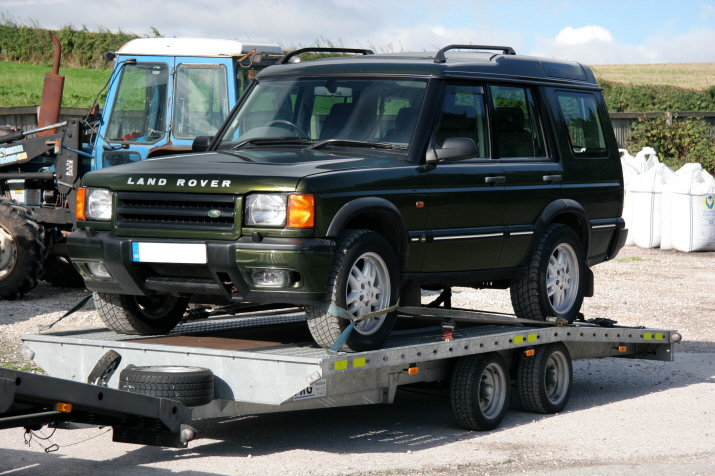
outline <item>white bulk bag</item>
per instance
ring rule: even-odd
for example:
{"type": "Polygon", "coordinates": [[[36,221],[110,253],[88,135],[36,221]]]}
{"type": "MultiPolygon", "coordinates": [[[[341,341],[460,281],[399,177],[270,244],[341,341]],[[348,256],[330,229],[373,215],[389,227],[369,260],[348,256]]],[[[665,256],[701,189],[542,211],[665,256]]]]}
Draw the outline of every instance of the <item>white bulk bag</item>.
{"type": "Polygon", "coordinates": [[[689,163],[682,166],[682,167],[674,173],[679,177],[664,186],[661,197],[661,243],[660,247],[664,250],[673,250],[671,237],[672,225],[672,213],[671,208],[672,188],[681,180],[686,180],[689,184],[692,179],[690,176],[694,173],[698,173],[702,171],[702,166],[698,163],[689,163]],[[688,174],[688,178],[682,178],[688,174]]]}
{"type": "Polygon", "coordinates": [[[677,177],[673,171],[665,165],[659,163],[647,171],[631,179],[627,191],[628,200],[632,209],[630,223],[627,223],[629,234],[633,239],[633,244],[645,248],[654,248],[660,246],[661,236],[661,195],[663,186],[677,177]]]}
{"type": "Polygon", "coordinates": [[[640,163],[644,163],[644,168],[643,172],[651,169],[656,165],[660,163],[656,152],[654,148],[648,147],[644,147],[641,151],[636,154],[635,160],[640,163]]]}
{"type": "MultiPolygon", "coordinates": [[[[633,209],[631,200],[629,200],[628,186],[633,178],[639,175],[639,173],[635,168],[625,161],[624,161],[622,156],[622,166],[624,182],[624,200],[622,217],[626,223],[626,227],[628,228],[629,224],[632,220],[632,215],[633,209]]],[[[634,244],[633,241],[633,236],[630,232],[628,233],[625,245],[629,246],[634,244]]]]}
{"type": "Polygon", "coordinates": [[[689,173],[683,175],[670,187],[671,211],[671,236],[673,249],[686,252],[695,251],[715,251],[715,178],[703,170],[691,169],[689,173]]]}

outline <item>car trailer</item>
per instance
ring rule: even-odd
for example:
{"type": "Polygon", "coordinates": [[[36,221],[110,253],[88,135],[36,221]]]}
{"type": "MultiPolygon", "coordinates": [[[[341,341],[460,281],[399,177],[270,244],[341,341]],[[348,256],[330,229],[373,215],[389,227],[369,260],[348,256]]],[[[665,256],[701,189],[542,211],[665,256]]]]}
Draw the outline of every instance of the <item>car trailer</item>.
{"type": "Polygon", "coordinates": [[[601,319],[541,322],[518,319],[512,315],[454,309],[419,307],[398,309],[398,326],[382,349],[357,353],[331,352],[313,343],[301,309],[270,310],[185,322],[165,336],[134,336],[117,334],[102,328],[24,335],[24,353],[47,372],[47,376],[0,368],[0,428],[23,427],[29,431],[45,425],[69,429],[88,425],[112,426],[113,441],[184,448],[197,434],[189,424],[194,420],[344,406],[393,403],[397,387],[421,382],[450,381],[451,404],[457,424],[467,429],[486,430],[497,428],[506,413],[513,383],[525,411],[553,414],[562,410],[569,400],[573,378],[572,360],[611,357],[673,361],[673,345],[682,339],[676,331],[617,326],[613,320],[601,319]]]}

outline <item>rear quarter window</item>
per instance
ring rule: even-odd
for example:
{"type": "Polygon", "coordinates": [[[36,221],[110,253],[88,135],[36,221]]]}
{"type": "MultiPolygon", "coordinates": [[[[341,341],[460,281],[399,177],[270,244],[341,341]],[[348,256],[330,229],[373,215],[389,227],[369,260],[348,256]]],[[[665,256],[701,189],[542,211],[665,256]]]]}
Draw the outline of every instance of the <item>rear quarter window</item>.
{"type": "Polygon", "coordinates": [[[598,106],[599,102],[594,94],[569,91],[555,91],[556,97],[573,154],[576,158],[608,157],[608,152],[603,125],[598,106]]]}

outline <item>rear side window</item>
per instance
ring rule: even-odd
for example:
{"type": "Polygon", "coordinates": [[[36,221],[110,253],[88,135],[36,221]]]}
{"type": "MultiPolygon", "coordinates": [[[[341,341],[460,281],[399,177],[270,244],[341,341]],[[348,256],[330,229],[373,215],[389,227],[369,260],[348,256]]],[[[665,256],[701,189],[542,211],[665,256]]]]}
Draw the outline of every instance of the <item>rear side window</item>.
{"type": "Polygon", "coordinates": [[[533,95],[530,88],[492,85],[490,89],[494,108],[496,115],[495,121],[498,151],[501,158],[537,158],[546,157],[544,141],[533,95]]]}
{"type": "Polygon", "coordinates": [[[589,93],[579,93],[567,91],[557,91],[556,95],[568,134],[570,143],[574,156],[578,158],[597,157],[604,157],[608,155],[603,128],[603,124],[598,109],[598,102],[595,96],[589,93]]]}

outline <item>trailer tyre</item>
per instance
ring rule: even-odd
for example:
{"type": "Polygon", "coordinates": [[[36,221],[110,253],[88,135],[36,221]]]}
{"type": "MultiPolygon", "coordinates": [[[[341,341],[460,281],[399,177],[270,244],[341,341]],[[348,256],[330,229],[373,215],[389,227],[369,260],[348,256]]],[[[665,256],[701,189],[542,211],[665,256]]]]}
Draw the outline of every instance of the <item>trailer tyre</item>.
{"type": "Polygon", "coordinates": [[[211,370],[198,367],[170,366],[155,366],[135,367],[131,366],[124,369],[120,374],[119,388],[133,393],[165,398],[178,401],[187,406],[197,406],[209,403],[213,400],[214,392],[214,376],[211,370]]]}
{"type": "MultiPolygon", "coordinates": [[[[398,301],[399,290],[399,270],[396,255],[389,243],[382,235],[368,230],[348,230],[339,240],[333,260],[325,302],[344,309],[357,316],[389,307],[398,301]]],[[[356,325],[342,350],[350,352],[357,352],[377,349],[387,340],[395,324],[396,314],[393,312],[362,321],[356,325]]],[[[349,324],[347,320],[316,306],[305,306],[308,326],[316,342],[324,348],[330,348],[349,324]]]]}
{"type": "Polygon", "coordinates": [[[550,316],[565,319],[571,322],[575,319],[582,305],[585,292],[586,278],[586,267],[583,248],[577,234],[567,225],[555,223],[547,226],[537,244],[524,276],[511,284],[510,291],[511,299],[515,314],[520,318],[543,321],[550,316]]]}
{"type": "Polygon", "coordinates": [[[466,429],[486,431],[496,428],[502,421],[508,409],[511,385],[508,369],[504,360],[499,354],[493,353],[466,356],[459,359],[453,371],[450,390],[452,410],[458,425],[466,429]]]}
{"type": "Polygon", "coordinates": [[[15,300],[35,287],[43,269],[43,263],[47,254],[47,249],[44,243],[44,228],[35,221],[32,211],[19,206],[7,199],[0,199],[0,297],[7,300],[15,300]]]}
{"type": "Polygon", "coordinates": [[[562,342],[539,346],[533,357],[522,357],[519,362],[517,372],[517,389],[522,408],[527,411],[535,413],[551,414],[559,412],[564,409],[568,402],[571,394],[573,377],[572,359],[566,346],[562,342]]]}
{"type": "Polygon", "coordinates": [[[112,330],[120,334],[137,335],[150,335],[165,334],[169,332],[179,323],[185,312],[188,302],[188,298],[176,297],[168,294],[145,296],[124,295],[107,293],[94,293],[95,306],[103,322],[112,330]]]}

